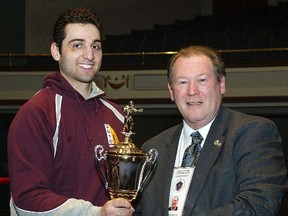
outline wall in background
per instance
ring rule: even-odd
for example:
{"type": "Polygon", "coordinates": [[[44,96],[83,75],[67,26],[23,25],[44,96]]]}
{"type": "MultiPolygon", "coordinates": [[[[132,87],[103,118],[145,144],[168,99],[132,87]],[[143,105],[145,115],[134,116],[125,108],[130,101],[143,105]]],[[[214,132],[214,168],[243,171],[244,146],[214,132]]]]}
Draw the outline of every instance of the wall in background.
{"type": "Polygon", "coordinates": [[[120,1],[110,0],[91,0],[79,1],[63,0],[59,1],[55,0],[26,0],[26,53],[50,53],[50,46],[53,26],[60,13],[69,8],[74,7],[86,7],[97,12],[103,24],[105,34],[114,34],[118,35],[123,34],[129,34],[132,29],[139,30],[152,29],[154,24],[170,24],[177,20],[193,19],[196,15],[207,14],[212,6],[212,0],[206,0],[201,2],[201,0],[181,0],[180,4],[178,0],[124,0],[120,1]]]}
{"type": "Polygon", "coordinates": [[[0,3],[0,30],[1,28],[0,35],[1,43],[0,50],[0,54],[7,53],[25,53],[25,1],[20,0],[2,0],[0,3]]]}
{"type": "MultiPolygon", "coordinates": [[[[1,30],[0,35],[1,40],[6,42],[0,47],[0,53],[25,53],[29,54],[40,53],[50,53],[50,45],[52,38],[52,31],[54,23],[61,12],[71,7],[86,7],[96,11],[103,22],[105,34],[128,34],[133,30],[144,30],[153,28],[153,24],[171,24],[176,20],[183,20],[192,19],[196,16],[209,15],[213,14],[213,8],[221,10],[232,1],[224,0],[181,0],[180,4],[178,0],[124,0],[120,1],[110,0],[89,0],[81,1],[63,0],[59,1],[55,0],[28,0],[24,1],[12,0],[2,0],[0,3],[0,26],[1,30]]],[[[287,0],[257,0],[257,2],[262,2],[262,4],[277,5],[281,2],[287,2],[287,0]]],[[[245,6],[255,5],[251,3],[245,6]]]]}

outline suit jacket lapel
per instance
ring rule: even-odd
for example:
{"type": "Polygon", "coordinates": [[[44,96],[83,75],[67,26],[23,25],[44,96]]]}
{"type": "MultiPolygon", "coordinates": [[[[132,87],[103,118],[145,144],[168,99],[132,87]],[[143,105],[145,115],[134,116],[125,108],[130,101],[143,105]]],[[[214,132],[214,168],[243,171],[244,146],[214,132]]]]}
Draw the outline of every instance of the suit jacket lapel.
{"type": "Polygon", "coordinates": [[[175,160],[178,147],[178,144],[182,128],[183,128],[183,124],[181,124],[175,129],[175,133],[172,133],[164,139],[166,144],[165,147],[165,152],[168,154],[165,154],[165,164],[167,164],[167,166],[161,170],[162,174],[159,180],[163,185],[160,187],[164,188],[163,193],[163,198],[162,211],[161,215],[167,215],[168,213],[169,203],[169,199],[171,182],[173,174],[175,160]]]}
{"type": "Polygon", "coordinates": [[[224,134],[227,129],[222,127],[227,124],[223,123],[223,121],[228,121],[228,116],[224,117],[225,113],[222,107],[218,115],[211,126],[202,150],[201,151],[194,173],[190,187],[188,193],[184,209],[185,213],[182,215],[190,215],[201,192],[203,188],[207,178],[213,165],[225,143],[225,139],[224,134]]]}

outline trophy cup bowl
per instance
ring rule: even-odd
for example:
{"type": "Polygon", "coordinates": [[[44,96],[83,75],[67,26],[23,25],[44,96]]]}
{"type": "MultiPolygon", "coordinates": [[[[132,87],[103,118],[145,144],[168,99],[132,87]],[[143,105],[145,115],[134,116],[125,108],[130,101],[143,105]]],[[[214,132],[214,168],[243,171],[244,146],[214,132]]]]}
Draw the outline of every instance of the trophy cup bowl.
{"type": "Polygon", "coordinates": [[[95,159],[96,167],[100,174],[105,186],[109,193],[111,199],[120,198],[124,198],[131,202],[135,200],[139,192],[143,189],[144,185],[152,174],[155,167],[158,154],[157,150],[152,149],[147,153],[136,147],[131,138],[129,137],[134,133],[132,132],[133,120],[131,114],[138,111],[138,112],[143,110],[134,109],[132,100],[125,108],[126,114],[124,124],[123,134],[125,135],[125,139],[112,147],[105,151],[102,145],[97,145],[95,148],[95,159]]]}

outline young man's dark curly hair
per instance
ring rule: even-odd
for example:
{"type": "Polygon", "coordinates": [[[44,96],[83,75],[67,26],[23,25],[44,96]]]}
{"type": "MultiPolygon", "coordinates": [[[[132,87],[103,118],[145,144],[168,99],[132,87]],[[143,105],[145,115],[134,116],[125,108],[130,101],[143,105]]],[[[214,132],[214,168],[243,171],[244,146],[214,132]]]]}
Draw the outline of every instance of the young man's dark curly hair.
{"type": "Polygon", "coordinates": [[[102,36],[103,29],[102,28],[102,24],[99,18],[96,13],[92,12],[88,9],[84,8],[71,8],[62,13],[59,17],[54,26],[53,39],[54,41],[57,45],[59,49],[60,54],[61,52],[62,42],[65,38],[66,37],[65,32],[65,28],[67,24],[74,23],[88,24],[92,24],[96,26],[100,33],[101,40],[102,36]]]}

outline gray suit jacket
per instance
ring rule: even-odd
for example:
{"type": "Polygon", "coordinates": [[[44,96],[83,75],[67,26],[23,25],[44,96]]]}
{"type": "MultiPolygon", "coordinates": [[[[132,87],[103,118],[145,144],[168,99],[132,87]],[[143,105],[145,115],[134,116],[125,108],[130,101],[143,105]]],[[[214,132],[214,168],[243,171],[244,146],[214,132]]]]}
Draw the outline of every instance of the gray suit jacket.
{"type": "MultiPolygon", "coordinates": [[[[287,184],[287,172],[284,161],[281,139],[278,133],[276,125],[270,120],[259,117],[251,116],[222,107],[217,116],[210,129],[196,166],[186,201],[183,214],[184,216],[193,215],[214,215],[251,215],[268,216],[277,215],[287,184]],[[213,144],[216,142],[221,143],[221,146],[213,144]]],[[[152,148],[157,149],[159,155],[157,161],[157,165],[152,176],[147,183],[135,204],[136,211],[136,215],[151,216],[163,216],[168,215],[169,193],[171,181],[178,143],[183,125],[179,124],[159,134],[143,144],[143,149],[147,151],[152,148]]]]}

